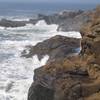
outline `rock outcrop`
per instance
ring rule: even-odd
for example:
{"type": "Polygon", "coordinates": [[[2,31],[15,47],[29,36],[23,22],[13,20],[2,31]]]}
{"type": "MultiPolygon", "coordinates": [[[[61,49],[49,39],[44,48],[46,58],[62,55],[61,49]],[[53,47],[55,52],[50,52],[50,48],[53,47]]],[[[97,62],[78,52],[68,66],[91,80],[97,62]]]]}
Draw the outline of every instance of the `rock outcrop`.
{"type": "Polygon", "coordinates": [[[80,10],[78,11],[63,11],[59,13],[48,15],[38,14],[38,19],[43,20],[45,20],[47,24],[58,24],[63,23],[66,19],[73,18],[78,15],[82,14],[84,12],[80,10]]]}
{"type": "Polygon", "coordinates": [[[45,55],[49,55],[49,61],[52,61],[50,60],[54,61],[56,59],[61,59],[69,56],[74,55],[79,52],[80,46],[80,39],[73,38],[69,38],[64,36],[56,35],[58,36],[55,36],[42,42],[41,42],[34,46],[30,46],[29,52],[27,55],[27,49],[22,52],[22,56],[25,57],[32,57],[34,55],[38,55],[39,60],[40,59],[45,55]]]}
{"type": "Polygon", "coordinates": [[[18,27],[25,26],[27,24],[34,24],[34,25],[40,20],[38,19],[31,19],[28,21],[14,21],[5,19],[1,19],[0,22],[0,26],[5,27],[18,27]]]}
{"type": "Polygon", "coordinates": [[[47,24],[55,24],[59,25],[58,29],[56,30],[61,31],[79,31],[82,25],[90,19],[90,17],[88,16],[90,12],[91,11],[85,11],[87,12],[79,10],[77,11],[64,11],[60,13],[49,15],[43,15],[39,14],[38,17],[38,19],[45,20],[47,24]]]}
{"type": "MultiPolygon", "coordinates": [[[[77,56],[67,58],[59,59],[56,60],[48,63],[44,66],[35,70],[34,82],[32,84],[29,90],[28,96],[28,100],[100,100],[100,19],[100,7],[99,7],[93,12],[92,16],[93,16],[90,22],[86,24],[89,31],[87,31],[82,28],[82,34],[83,38],[81,43],[82,49],[79,55],[77,56]]],[[[86,27],[85,28],[86,30],[86,27]]]]}
{"type": "Polygon", "coordinates": [[[89,20],[90,20],[90,17],[87,15],[89,15],[91,11],[85,11],[79,10],[77,11],[63,11],[59,13],[48,15],[38,14],[38,17],[31,19],[28,21],[13,21],[5,19],[0,20],[0,26],[7,27],[18,27],[25,26],[27,24],[34,24],[34,25],[40,20],[46,20],[44,21],[48,24],[57,24],[59,26],[57,30],[58,31],[79,31],[82,25],[89,20]]]}
{"type": "Polygon", "coordinates": [[[27,22],[25,21],[13,21],[5,19],[1,19],[3,20],[0,20],[0,26],[7,27],[18,27],[25,26],[27,22]]]}

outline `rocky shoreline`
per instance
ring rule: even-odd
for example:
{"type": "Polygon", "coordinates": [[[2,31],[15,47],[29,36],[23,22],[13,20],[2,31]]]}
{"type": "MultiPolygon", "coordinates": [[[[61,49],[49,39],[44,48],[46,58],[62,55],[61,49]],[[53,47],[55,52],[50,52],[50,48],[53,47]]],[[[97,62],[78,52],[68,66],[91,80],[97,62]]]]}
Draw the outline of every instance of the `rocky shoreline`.
{"type": "Polygon", "coordinates": [[[61,59],[77,54],[79,51],[80,53],[80,39],[73,38],[69,38],[64,36],[57,35],[53,37],[42,42],[40,42],[34,46],[30,46],[26,47],[26,49],[22,52],[21,56],[24,57],[29,58],[35,55],[37,55],[40,61],[45,55],[49,55],[49,59],[48,62],[53,61],[59,58],[60,59],[61,59]],[[27,47],[29,51],[29,53],[27,53],[27,52],[27,47]]]}
{"type": "Polygon", "coordinates": [[[89,15],[91,11],[87,11],[77,10],[75,11],[63,11],[59,13],[55,13],[50,15],[38,14],[37,18],[29,19],[29,21],[13,21],[5,19],[1,19],[0,22],[0,26],[3,27],[7,27],[5,28],[10,27],[18,27],[25,26],[27,24],[33,24],[35,25],[38,21],[42,20],[46,20],[44,21],[48,24],[57,24],[59,26],[57,30],[58,31],[79,31],[82,25],[86,22],[90,20],[90,17],[87,15],[89,15]]]}
{"type": "MultiPolygon", "coordinates": [[[[83,26],[79,28],[77,29],[79,29],[82,36],[81,45],[82,50],[81,51],[77,56],[61,57],[63,58],[59,59],[60,57],[58,56],[53,58],[56,60],[52,61],[49,61],[46,65],[39,68],[35,70],[34,81],[31,86],[29,90],[28,96],[28,100],[100,100],[100,7],[98,7],[90,13],[85,17],[90,19],[84,21],[84,20],[81,22],[85,22],[83,26]]],[[[50,48],[53,45],[49,45],[49,50],[44,44],[49,42],[50,42],[50,38],[49,40],[46,40],[45,43],[43,41],[43,44],[39,43],[34,47],[31,50],[35,52],[40,52],[39,56],[41,57],[40,55],[44,54],[44,49],[47,50],[46,53],[50,52],[51,53],[52,50],[50,48]],[[44,45],[43,49],[43,51],[41,50],[43,45],[44,45]],[[36,51],[35,49],[36,47],[36,51]]],[[[59,43],[55,45],[54,42],[56,41],[53,42],[54,46],[54,48],[59,45],[61,47],[62,43],[65,41],[66,46],[67,44],[66,39],[68,40],[67,38],[58,36],[56,37],[54,37],[54,39],[57,38],[60,43],[59,43]],[[61,41],[60,42],[58,37],[60,37],[61,41]]],[[[56,52],[59,56],[60,52],[62,55],[63,49],[62,47],[60,51],[56,52]]],[[[73,42],[77,45],[75,47],[79,46],[79,43],[78,46],[76,40],[75,42],[73,42]]],[[[35,53],[32,52],[31,51],[30,55],[35,53]]],[[[68,55],[65,53],[61,56],[66,55],[68,55]]],[[[65,27],[66,31],[68,31],[67,27],[66,29],[65,27]]],[[[77,23],[76,26],[80,24],[78,23],[77,23]]],[[[65,48],[65,52],[67,49],[68,48],[65,48]]],[[[53,56],[55,53],[55,52],[53,52],[53,56]]],[[[83,11],[82,14],[84,14],[83,11]]],[[[73,18],[72,18],[73,20],[75,19],[73,18]]],[[[81,21],[79,20],[78,20],[79,22],[81,21]]],[[[73,41],[72,39],[71,43],[73,41]]]]}

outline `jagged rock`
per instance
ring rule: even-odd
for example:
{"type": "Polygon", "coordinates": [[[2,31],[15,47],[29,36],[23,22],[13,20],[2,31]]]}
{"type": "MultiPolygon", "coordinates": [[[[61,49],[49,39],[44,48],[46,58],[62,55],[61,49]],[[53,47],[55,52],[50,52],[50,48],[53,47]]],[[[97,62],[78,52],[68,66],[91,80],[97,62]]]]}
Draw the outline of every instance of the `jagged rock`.
{"type": "MultiPolygon", "coordinates": [[[[51,62],[44,66],[35,70],[34,82],[33,85],[35,84],[34,89],[37,85],[41,85],[43,87],[43,91],[46,88],[54,91],[52,95],[52,98],[54,98],[49,100],[80,100],[82,99],[87,100],[92,100],[87,98],[92,98],[89,96],[92,96],[99,92],[100,90],[100,63],[98,62],[100,59],[100,58],[98,58],[100,55],[100,50],[99,52],[100,46],[99,48],[100,43],[99,43],[91,45],[93,46],[92,49],[94,50],[96,47],[97,52],[95,51],[92,52],[91,48],[87,46],[87,51],[84,51],[84,55],[83,55],[76,57],[65,59],[67,58],[63,59],[57,60],[53,62],[51,62]],[[88,54],[87,52],[88,50],[88,54]]],[[[32,95],[29,95],[29,97],[30,99],[27,100],[31,100],[35,100],[34,98],[32,99],[31,98],[31,96],[36,95],[36,90],[38,90],[40,89],[33,90],[33,88],[30,88],[30,91],[34,91],[34,94],[33,92],[29,93],[31,92],[28,93],[32,95]]],[[[38,91],[37,96],[41,96],[41,93],[38,91]]],[[[86,43],[89,41],[87,38],[86,43]]],[[[41,99],[35,99],[38,100],[43,100],[41,99]]],[[[92,97],[94,98],[99,98],[97,97],[92,97]]],[[[49,96],[48,98],[45,100],[48,100],[49,96]]],[[[93,43],[95,43],[94,40],[93,43]]],[[[100,41],[99,39],[98,41],[100,41]]],[[[96,99],[98,100],[100,99],[96,99]]],[[[84,38],[83,39],[84,41],[84,38]]]]}
{"type": "Polygon", "coordinates": [[[61,24],[59,26],[57,30],[60,31],[80,31],[81,28],[83,24],[90,20],[90,17],[87,15],[91,12],[84,12],[78,15],[73,18],[68,18],[61,24]]]}
{"type": "Polygon", "coordinates": [[[72,55],[78,52],[77,51],[77,50],[75,49],[80,48],[80,39],[70,38],[63,36],[58,35],[56,36],[55,36],[51,38],[39,43],[36,45],[32,47],[31,46],[28,54],[27,55],[25,49],[22,53],[22,56],[27,57],[31,57],[36,54],[37,54],[39,59],[41,59],[44,55],[48,55],[50,56],[49,61],[57,59],[61,58],[59,59],[61,59],[66,57],[70,55],[72,55]]]}
{"type": "Polygon", "coordinates": [[[35,25],[39,20],[40,19],[35,18],[37,19],[30,19],[29,22],[30,23],[35,25]]]}
{"type": "Polygon", "coordinates": [[[54,90],[47,88],[44,87],[40,85],[36,85],[32,84],[31,88],[33,88],[32,92],[30,88],[29,93],[28,100],[53,100],[54,96],[53,98],[54,92],[54,90]],[[35,92],[34,93],[34,91],[35,91],[35,92]],[[48,99],[48,97],[49,97],[49,98],[48,99]]]}
{"type": "Polygon", "coordinates": [[[45,20],[47,24],[55,24],[59,25],[58,29],[56,30],[61,31],[79,31],[82,25],[90,19],[88,15],[90,12],[86,12],[79,10],[77,11],[64,11],[60,13],[56,14],[48,15],[44,15],[40,14],[38,15],[38,19],[43,20],[45,20]]]}
{"type": "Polygon", "coordinates": [[[12,21],[4,19],[3,18],[0,22],[0,26],[7,27],[16,27],[25,26],[26,25],[26,21],[12,21]]]}
{"type": "Polygon", "coordinates": [[[35,19],[31,19],[28,21],[13,21],[5,19],[1,19],[0,22],[0,26],[7,27],[18,27],[25,26],[27,24],[34,24],[34,25],[40,20],[36,18],[35,19]]]}
{"type": "Polygon", "coordinates": [[[96,28],[100,28],[99,20],[98,20],[100,17],[98,13],[95,12],[100,10],[98,10],[94,11],[94,17],[89,23],[91,24],[84,24],[90,27],[88,27],[89,31],[87,32],[84,30],[82,31],[82,35],[83,37],[81,43],[82,49],[79,55],[77,56],[67,58],[57,59],[54,61],[47,63],[46,65],[39,68],[35,70],[34,83],[33,81],[32,85],[29,90],[28,100],[100,100],[100,32],[94,30],[99,30],[96,28]],[[44,93],[41,97],[41,91],[45,91],[47,89],[48,91],[45,96],[44,93]],[[47,98],[47,95],[51,95],[49,96],[47,98]],[[39,98],[34,98],[34,96],[39,98]],[[96,22],[96,24],[93,23],[96,22]],[[49,92],[51,93],[49,94],[48,94],[49,92]],[[90,30],[90,33],[88,33],[89,32],[90,30]],[[95,18],[96,16],[96,20],[95,18]],[[86,33],[84,33],[85,31],[86,33]],[[38,94],[37,92],[38,90],[38,94]],[[42,97],[43,95],[43,99],[42,97]],[[52,91],[52,94],[51,92],[52,91]]]}
{"type": "Polygon", "coordinates": [[[75,18],[74,17],[83,13],[84,12],[80,10],[78,11],[62,11],[61,13],[51,14],[53,15],[48,15],[38,14],[38,19],[43,20],[45,20],[47,24],[58,24],[59,25],[64,22],[68,20],[67,19],[71,18],[75,18]]]}

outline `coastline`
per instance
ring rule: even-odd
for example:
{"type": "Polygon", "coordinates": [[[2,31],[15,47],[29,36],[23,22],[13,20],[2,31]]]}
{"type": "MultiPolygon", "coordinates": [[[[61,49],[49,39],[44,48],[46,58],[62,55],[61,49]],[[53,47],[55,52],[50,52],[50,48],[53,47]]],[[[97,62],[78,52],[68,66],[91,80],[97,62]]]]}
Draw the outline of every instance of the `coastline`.
{"type": "Polygon", "coordinates": [[[95,100],[93,99],[99,100],[100,92],[99,88],[100,88],[100,61],[99,63],[100,57],[100,34],[99,36],[100,30],[100,19],[99,21],[100,14],[100,10],[99,6],[95,9],[85,11],[81,10],[69,11],[65,10],[63,11],[50,14],[38,14],[38,16],[34,18],[34,17],[22,19],[19,20],[18,17],[13,19],[5,19],[0,20],[0,53],[1,57],[0,64],[1,71],[0,94],[0,100],[9,99],[15,99],[22,100],[22,99],[26,100],[27,93],[28,95],[28,100],[82,100],[80,99],[89,100],[95,100]],[[32,81],[32,85],[30,85],[32,81]]]}

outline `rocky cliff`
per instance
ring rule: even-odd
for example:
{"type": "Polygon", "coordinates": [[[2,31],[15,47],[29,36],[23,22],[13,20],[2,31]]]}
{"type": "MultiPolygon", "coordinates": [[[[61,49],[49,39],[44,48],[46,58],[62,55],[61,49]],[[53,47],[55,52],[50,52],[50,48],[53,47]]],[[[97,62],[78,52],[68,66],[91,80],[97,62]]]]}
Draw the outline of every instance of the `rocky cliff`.
{"type": "Polygon", "coordinates": [[[34,82],[32,84],[29,90],[28,96],[28,100],[100,100],[100,7],[97,7],[93,12],[91,15],[91,19],[88,23],[87,22],[83,28],[82,26],[81,32],[83,37],[81,43],[82,50],[81,51],[79,55],[72,57],[65,58],[59,59],[56,60],[48,63],[44,66],[35,70],[34,82]]]}

